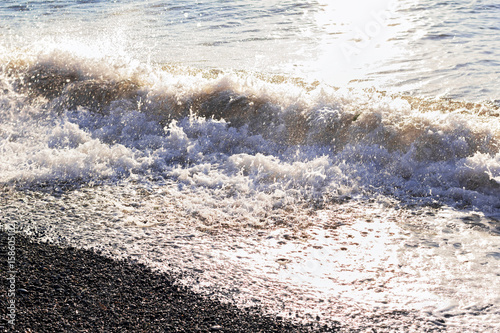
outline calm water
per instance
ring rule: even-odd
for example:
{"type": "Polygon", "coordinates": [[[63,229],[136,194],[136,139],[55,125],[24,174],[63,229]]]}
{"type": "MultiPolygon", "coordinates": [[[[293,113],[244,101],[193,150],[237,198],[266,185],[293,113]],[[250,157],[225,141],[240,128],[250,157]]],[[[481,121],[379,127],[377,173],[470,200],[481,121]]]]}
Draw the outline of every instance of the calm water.
{"type": "Polygon", "coordinates": [[[2,220],[15,221],[21,231],[65,244],[97,248],[112,256],[132,258],[158,269],[184,272],[183,282],[198,290],[241,305],[260,305],[270,312],[304,321],[343,322],[347,330],[408,331],[500,331],[500,129],[498,103],[500,96],[500,7],[492,1],[447,2],[417,1],[316,1],[2,1],[0,7],[0,176],[2,220]]]}

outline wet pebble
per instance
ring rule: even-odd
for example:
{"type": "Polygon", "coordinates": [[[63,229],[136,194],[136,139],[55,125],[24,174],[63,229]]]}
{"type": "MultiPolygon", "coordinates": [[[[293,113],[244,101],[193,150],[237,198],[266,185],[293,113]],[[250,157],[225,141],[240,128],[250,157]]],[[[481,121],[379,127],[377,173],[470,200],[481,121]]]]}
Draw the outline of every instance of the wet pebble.
{"type": "MultiPolygon", "coordinates": [[[[325,332],[324,328],[310,324],[304,325],[293,323],[283,319],[262,314],[261,310],[256,307],[244,309],[196,294],[188,288],[179,285],[173,275],[156,273],[143,265],[130,262],[113,260],[99,255],[92,251],[70,248],[61,248],[46,244],[34,243],[20,234],[16,235],[16,255],[23,260],[23,265],[18,267],[16,285],[29,288],[18,288],[17,293],[24,295],[16,299],[16,315],[24,321],[18,322],[12,332],[192,332],[325,332]]],[[[0,299],[0,319],[6,317],[6,303],[0,299]]],[[[7,234],[0,232],[0,243],[7,243],[7,234]]],[[[4,269],[0,274],[0,279],[5,279],[7,274],[4,269]]],[[[0,258],[6,260],[5,254],[0,253],[0,258]]],[[[2,319],[0,325],[6,325],[6,320],[2,319]]]]}

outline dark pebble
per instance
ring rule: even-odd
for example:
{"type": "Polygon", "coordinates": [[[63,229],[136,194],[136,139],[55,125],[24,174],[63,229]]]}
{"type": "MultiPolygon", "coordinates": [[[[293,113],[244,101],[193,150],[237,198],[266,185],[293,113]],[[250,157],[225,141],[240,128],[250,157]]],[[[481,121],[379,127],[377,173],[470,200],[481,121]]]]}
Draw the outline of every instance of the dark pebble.
{"type": "MultiPolygon", "coordinates": [[[[16,297],[16,310],[15,325],[8,332],[191,332],[337,332],[340,324],[336,322],[330,328],[311,324],[301,325],[285,320],[263,314],[260,308],[256,307],[243,309],[195,293],[189,289],[176,284],[175,276],[157,273],[145,266],[127,261],[117,261],[99,255],[92,251],[72,248],[62,248],[44,243],[36,243],[20,234],[16,234],[16,286],[30,286],[16,290],[23,297],[16,297]]],[[[8,297],[0,297],[0,326],[6,326],[8,297]]],[[[7,271],[3,269],[0,272],[0,295],[7,295],[7,271]]],[[[0,232],[0,249],[7,247],[7,234],[0,232]]],[[[7,259],[6,251],[0,251],[0,266],[5,268],[7,259]]]]}

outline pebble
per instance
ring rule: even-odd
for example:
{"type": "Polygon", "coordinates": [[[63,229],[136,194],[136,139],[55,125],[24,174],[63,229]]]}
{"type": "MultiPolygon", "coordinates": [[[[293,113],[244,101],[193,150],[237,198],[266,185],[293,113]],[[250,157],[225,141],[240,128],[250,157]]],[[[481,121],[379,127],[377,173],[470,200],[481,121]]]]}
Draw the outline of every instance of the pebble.
{"type": "MultiPolygon", "coordinates": [[[[189,289],[178,284],[174,275],[156,273],[145,266],[128,261],[112,260],[88,250],[69,248],[62,248],[42,243],[34,243],[20,233],[16,237],[16,254],[23,259],[23,265],[19,267],[16,281],[19,285],[36,287],[35,293],[23,288],[16,289],[23,297],[16,298],[16,310],[23,322],[16,323],[23,332],[125,332],[172,332],[254,332],[326,332],[320,327],[312,327],[312,324],[299,324],[265,315],[258,307],[243,309],[197,294],[189,289]],[[223,326],[215,322],[224,322],[223,326]],[[34,285],[47,286],[43,288],[34,285]]],[[[0,232],[0,244],[7,242],[7,234],[0,232]]],[[[0,270],[0,279],[7,278],[5,270],[0,270]]]]}

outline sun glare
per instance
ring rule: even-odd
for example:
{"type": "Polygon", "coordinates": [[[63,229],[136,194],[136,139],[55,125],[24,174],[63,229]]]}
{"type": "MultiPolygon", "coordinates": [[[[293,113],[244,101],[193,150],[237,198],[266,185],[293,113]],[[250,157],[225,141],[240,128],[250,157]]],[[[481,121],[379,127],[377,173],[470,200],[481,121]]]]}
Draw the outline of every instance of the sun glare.
{"type": "Polygon", "coordinates": [[[405,24],[401,16],[397,12],[397,3],[392,0],[383,0],[375,1],[363,0],[348,2],[338,0],[336,1],[321,1],[323,10],[317,13],[315,20],[317,27],[325,32],[319,46],[318,57],[310,68],[315,75],[326,81],[335,85],[343,86],[352,81],[363,81],[365,76],[370,72],[374,64],[379,64],[392,57],[398,51],[391,41],[405,24]]]}

